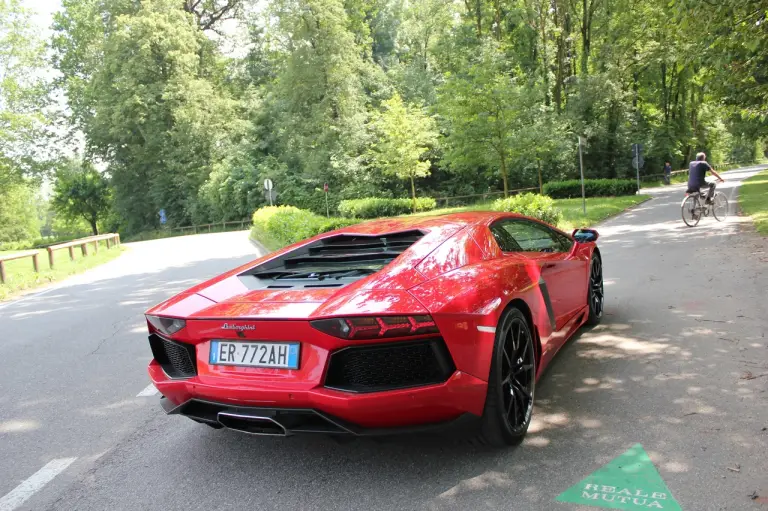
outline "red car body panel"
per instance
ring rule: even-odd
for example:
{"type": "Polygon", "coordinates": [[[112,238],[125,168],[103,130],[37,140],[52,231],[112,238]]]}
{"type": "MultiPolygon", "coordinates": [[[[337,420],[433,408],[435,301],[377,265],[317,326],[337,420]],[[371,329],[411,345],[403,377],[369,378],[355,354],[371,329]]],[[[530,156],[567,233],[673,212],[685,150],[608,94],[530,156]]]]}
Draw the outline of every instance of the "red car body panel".
{"type": "MultiPolygon", "coordinates": [[[[531,252],[503,253],[488,226],[501,219],[525,217],[503,213],[477,212],[434,217],[409,217],[374,221],[330,232],[277,251],[198,285],[148,310],[146,315],[185,319],[187,325],[176,333],[162,337],[193,346],[197,375],[185,378],[170,378],[156,359],[149,364],[149,376],[162,395],[175,406],[194,400],[241,406],[315,410],[363,428],[396,428],[449,421],[465,414],[481,415],[484,407],[496,327],[505,309],[512,303],[527,310],[538,341],[538,378],[563,344],[587,319],[589,262],[596,244],[573,242],[569,252],[531,252]],[[428,339],[433,335],[355,341],[334,337],[313,327],[309,322],[329,317],[431,315],[456,369],[441,383],[358,394],[324,386],[331,355],[351,346],[387,344],[428,339]],[[382,236],[416,229],[424,236],[380,270],[343,287],[308,289],[250,289],[239,275],[317,241],[348,234],[382,236]],[[210,340],[301,342],[298,370],[215,365],[209,363],[210,340]],[[227,323],[255,324],[255,330],[236,331],[221,328],[227,323]]],[[[148,322],[150,334],[159,332],[148,322]]],[[[548,226],[562,236],[571,237],[548,226]]]]}

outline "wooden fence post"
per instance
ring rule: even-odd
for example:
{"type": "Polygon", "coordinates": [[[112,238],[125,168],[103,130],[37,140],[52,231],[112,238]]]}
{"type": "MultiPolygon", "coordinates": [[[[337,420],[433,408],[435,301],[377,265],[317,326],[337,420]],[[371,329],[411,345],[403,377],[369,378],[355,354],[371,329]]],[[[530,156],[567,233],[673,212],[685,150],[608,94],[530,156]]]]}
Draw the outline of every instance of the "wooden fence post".
{"type": "Polygon", "coordinates": [[[0,283],[5,283],[6,275],[5,270],[4,261],[0,260],[0,283]]]}
{"type": "Polygon", "coordinates": [[[99,242],[99,240],[96,240],[94,243],[94,253],[97,254],[98,254],[99,242]]]}
{"type": "Polygon", "coordinates": [[[54,267],[54,254],[53,250],[49,247],[47,247],[49,262],[49,266],[52,270],[54,267]]]}
{"type": "Polygon", "coordinates": [[[88,254],[88,248],[87,250],[88,243],[86,242],[81,245],[81,251],[83,256],[87,256],[88,254]]]}
{"type": "Polygon", "coordinates": [[[38,253],[36,253],[32,255],[34,271],[37,273],[39,273],[39,268],[38,253]]]}
{"type": "Polygon", "coordinates": [[[74,261],[74,248],[73,246],[69,246],[68,249],[70,257],[70,259],[74,261]]]}

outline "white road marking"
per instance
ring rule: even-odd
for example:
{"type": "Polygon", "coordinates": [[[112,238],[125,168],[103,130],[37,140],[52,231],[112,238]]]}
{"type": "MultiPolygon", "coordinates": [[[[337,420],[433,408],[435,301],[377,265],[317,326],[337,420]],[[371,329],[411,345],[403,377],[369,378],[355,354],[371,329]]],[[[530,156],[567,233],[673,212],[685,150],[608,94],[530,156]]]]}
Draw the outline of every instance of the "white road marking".
{"type": "Polygon", "coordinates": [[[491,333],[495,333],[496,331],[496,327],[484,326],[477,326],[477,330],[481,332],[491,333]]]}
{"type": "Polygon", "coordinates": [[[51,461],[30,477],[24,481],[11,491],[0,499],[0,511],[12,511],[20,506],[59,474],[74,462],[78,458],[67,458],[55,459],[51,461]]]}
{"type": "Polygon", "coordinates": [[[158,392],[157,388],[152,384],[150,384],[144,389],[139,393],[138,393],[136,397],[148,397],[156,395],[158,392]]]}

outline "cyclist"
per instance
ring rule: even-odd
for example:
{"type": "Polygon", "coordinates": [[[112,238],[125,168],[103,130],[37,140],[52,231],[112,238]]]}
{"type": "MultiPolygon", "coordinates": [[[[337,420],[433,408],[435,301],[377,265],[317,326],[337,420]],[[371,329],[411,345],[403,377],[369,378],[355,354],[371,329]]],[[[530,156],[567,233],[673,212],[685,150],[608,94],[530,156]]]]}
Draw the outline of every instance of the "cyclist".
{"type": "Polygon", "coordinates": [[[703,151],[696,154],[696,160],[689,163],[689,176],[687,193],[691,194],[696,193],[700,193],[702,188],[709,187],[706,197],[705,205],[710,203],[714,194],[716,183],[707,183],[705,179],[706,173],[709,170],[717,179],[720,183],[725,182],[706,161],[706,155],[703,151]]]}

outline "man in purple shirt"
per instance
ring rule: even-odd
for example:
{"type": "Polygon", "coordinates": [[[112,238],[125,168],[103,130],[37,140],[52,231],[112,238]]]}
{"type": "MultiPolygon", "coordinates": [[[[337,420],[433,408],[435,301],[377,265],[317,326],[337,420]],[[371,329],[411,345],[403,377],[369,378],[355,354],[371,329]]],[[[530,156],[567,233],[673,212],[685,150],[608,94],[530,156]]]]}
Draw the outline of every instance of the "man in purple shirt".
{"type": "Polygon", "coordinates": [[[717,179],[720,183],[725,182],[706,161],[706,154],[702,152],[696,154],[696,160],[689,163],[689,176],[687,194],[700,193],[701,188],[709,187],[706,199],[706,203],[710,203],[713,196],[716,185],[715,183],[707,183],[705,179],[706,173],[709,170],[717,179]]]}

